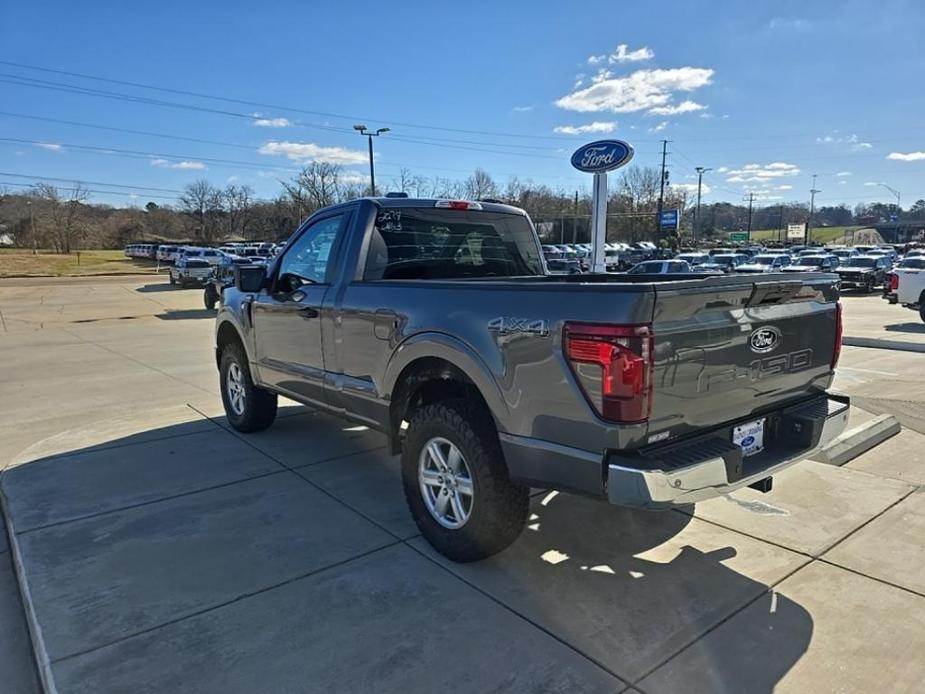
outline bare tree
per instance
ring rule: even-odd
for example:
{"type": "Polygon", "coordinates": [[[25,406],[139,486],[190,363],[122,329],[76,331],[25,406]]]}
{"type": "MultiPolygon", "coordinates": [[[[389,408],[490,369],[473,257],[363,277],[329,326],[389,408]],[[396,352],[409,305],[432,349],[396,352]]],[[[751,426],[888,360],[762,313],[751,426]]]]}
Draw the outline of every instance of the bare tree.
{"type": "Polygon", "coordinates": [[[230,184],[222,192],[225,209],[225,235],[229,236],[237,234],[246,239],[249,226],[252,222],[253,200],[253,190],[250,186],[230,184]]]}
{"type": "Polygon", "coordinates": [[[658,170],[650,167],[630,166],[622,175],[619,182],[619,195],[622,199],[617,203],[625,205],[628,211],[639,211],[654,212],[656,209],[660,184],[660,175],[658,170]]]}
{"type": "Polygon", "coordinates": [[[218,233],[217,225],[222,211],[222,191],[212,185],[203,178],[186,186],[179,199],[181,210],[195,219],[197,223],[195,230],[196,237],[204,242],[211,242],[217,237],[218,233]]]}
{"type": "Polygon", "coordinates": [[[497,185],[489,174],[484,169],[476,168],[472,175],[467,178],[465,182],[465,194],[468,199],[476,200],[498,196],[498,189],[497,185]]]}

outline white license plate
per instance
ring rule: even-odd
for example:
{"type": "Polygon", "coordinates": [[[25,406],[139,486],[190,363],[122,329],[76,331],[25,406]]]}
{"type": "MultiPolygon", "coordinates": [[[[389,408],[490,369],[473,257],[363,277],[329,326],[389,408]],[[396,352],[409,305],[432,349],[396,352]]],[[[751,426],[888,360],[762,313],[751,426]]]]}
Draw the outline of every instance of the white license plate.
{"type": "Polygon", "coordinates": [[[733,427],[732,438],[732,442],[742,448],[743,454],[746,457],[759,453],[763,450],[763,446],[764,428],[766,419],[764,418],[758,420],[733,427]]]}

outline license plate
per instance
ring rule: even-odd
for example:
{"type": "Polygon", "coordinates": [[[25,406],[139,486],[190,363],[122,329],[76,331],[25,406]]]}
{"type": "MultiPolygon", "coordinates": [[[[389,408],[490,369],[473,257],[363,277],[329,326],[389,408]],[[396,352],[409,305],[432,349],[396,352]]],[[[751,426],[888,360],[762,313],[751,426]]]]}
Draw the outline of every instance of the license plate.
{"type": "Polygon", "coordinates": [[[763,440],[765,423],[766,419],[764,418],[758,420],[733,427],[732,442],[742,448],[743,454],[746,457],[759,453],[763,450],[763,440]]]}

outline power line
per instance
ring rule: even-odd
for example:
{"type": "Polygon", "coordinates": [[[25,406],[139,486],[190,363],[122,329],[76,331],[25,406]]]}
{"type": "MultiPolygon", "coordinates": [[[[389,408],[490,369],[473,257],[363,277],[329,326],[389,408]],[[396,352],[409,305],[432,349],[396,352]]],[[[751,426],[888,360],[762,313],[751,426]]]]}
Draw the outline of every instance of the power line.
{"type": "Polygon", "coordinates": [[[55,181],[69,183],[85,183],[89,185],[95,185],[129,189],[134,190],[143,190],[161,192],[178,193],[179,195],[182,191],[175,189],[140,186],[103,182],[85,180],[81,178],[60,178],[45,176],[37,176],[6,172],[0,172],[0,176],[4,176],[17,178],[34,179],[42,181],[55,181]]]}
{"type": "MultiPolygon", "coordinates": [[[[55,186],[60,190],[72,192],[76,192],[79,190],[89,193],[104,195],[115,195],[131,197],[143,197],[149,199],[176,200],[176,196],[151,195],[147,194],[139,195],[134,193],[122,191],[116,191],[69,187],[61,187],[55,186]]],[[[32,184],[4,181],[0,181],[0,186],[10,186],[26,188],[32,187],[36,184],[32,184]]],[[[41,183],[46,181],[38,181],[41,183]]]]}
{"type": "Polygon", "coordinates": [[[355,121],[369,120],[386,121],[395,126],[410,128],[493,136],[534,139],[538,138],[569,142],[570,138],[550,135],[540,136],[527,134],[457,128],[397,121],[389,118],[350,115],[310,110],[289,106],[278,105],[192,91],[159,86],[143,83],[102,77],[85,73],[74,72],[9,61],[0,60],[0,64],[26,69],[133,87],[238,104],[261,108],[355,121]]]}

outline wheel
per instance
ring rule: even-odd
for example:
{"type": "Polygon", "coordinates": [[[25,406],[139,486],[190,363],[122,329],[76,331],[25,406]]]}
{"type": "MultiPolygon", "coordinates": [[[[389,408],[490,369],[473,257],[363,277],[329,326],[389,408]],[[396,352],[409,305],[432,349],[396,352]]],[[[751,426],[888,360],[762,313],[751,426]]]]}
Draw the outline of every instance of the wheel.
{"type": "Polygon", "coordinates": [[[452,400],[423,406],[411,416],[402,452],[402,475],[404,491],[412,516],[423,535],[438,552],[456,562],[469,562],[486,558],[508,547],[521,533],[528,516],[528,487],[510,482],[495,428],[489,413],[462,400],[452,400]]]}
{"type": "Polygon", "coordinates": [[[919,310],[919,314],[922,321],[925,322],[925,304],[920,304],[919,310]]]}
{"type": "Polygon", "coordinates": [[[866,293],[872,293],[874,288],[874,278],[871,276],[869,276],[866,281],[865,288],[866,293]]]}
{"type": "Polygon", "coordinates": [[[169,282],[171,286],[176,285],[176,281],[172,273],[169,273],[169,282]]]}
{"type": "Polygon", "coordinates": [[[207,284],[204,291],[204,303],[206,310],[214,310],[218,298],[216,290],[212,284],[207,284]]]}
{"type": "Polygon", "coordinates": [[[269,427],[274,421],[277,410],[277,394],[258,387],[253,383],[243,348],[237,344],[231,344],[223,350],[220,363],[220,386],[223,404],[228,421],[236,430],[247,433],[260,431],[269,427]]]}

